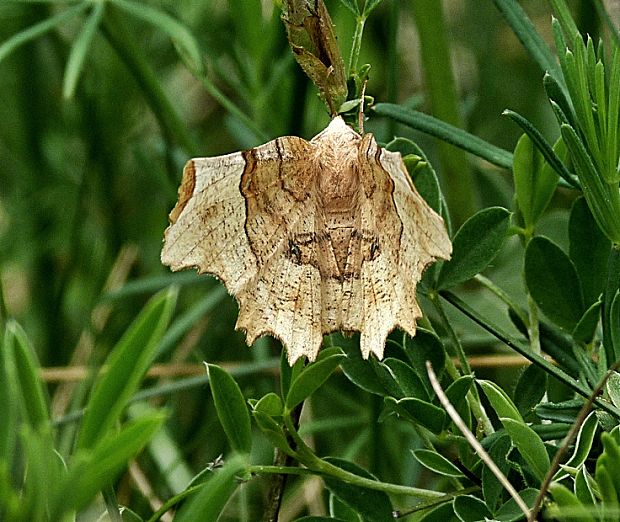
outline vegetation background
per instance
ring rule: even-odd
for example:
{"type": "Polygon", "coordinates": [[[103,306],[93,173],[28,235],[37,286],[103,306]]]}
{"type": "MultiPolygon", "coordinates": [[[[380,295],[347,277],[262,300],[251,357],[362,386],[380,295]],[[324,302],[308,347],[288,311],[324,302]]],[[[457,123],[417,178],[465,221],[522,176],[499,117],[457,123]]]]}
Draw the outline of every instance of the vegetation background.
{"type": "MultiPolygon", "coordinates": [[[[183,490],[191,477],[228,450],[204,377],[187,377],[185,363],[209,362],[224,365],[235,377],[246,397],[257,397],[277,388],[280,345],[267,337],[248,350],[242,334],[234,331],[237,305],[215,280],[190,273],[172,274],[158,262],[161,242],[185,161],[192,156],[212,156],[249,148],[281,135],[314,136],[330,119],[314,88],[293,59],[277,7],[272,1],[216,0],[155,0],[123,7],[123,2],[109,2],[90,37],[83,37],[93,12],[86,8],[7,55],[0,62],[0,325],[13,318],[25,329],[43,368],[95,368],[101,363],[150,297],[173,283],[181,288],[173,321],[156,358],[171,373],[152,377],[144,384],[153,394],[152,405],[169,412],[164,430],[115,485],[119,502],[146,516],[157,502],[183,490]],[[178,55],[188,50],[174,27],[148,17],[151,7],[183,23],[196,39],[206,74],[195,75],[178,55]]],[[[508,107],[529,118],[553,143],[559,133],[541,81],[543,76],[491,1],[461,0],[406,2],[386,0],[373,11],[366,24],[359,62],[371,64],[367,92],[378,102],[393,102],[434,114],[510,152],[523,131],[501,112],[508,107]],[[434,63],[444,88],[431,92],[425,79],[434,63]],[[432,29],[442,5],[445,18],[445,34],[432,29]],[[450,64],[440,60],[443,37],[449,46],[450,64]],[[420,35],[426,31],[427,39],[422,53],[420,35]]],[[[412,458],[402,457],[423,443],[412,426],[381,415],[383,401],[336,374],[306,402],[302,425],[318,454],[352,458],[385,481],[432,486],[434,479],[412,458]]],[[[512,173],[371,112],[365,127],[384,143],[396,136],[412,138],[422,148],[440,176],[455,227],[479,209],[495,205],[513,209],[512,173]]],[[[0,5],[0,42],[79,5],[72,2],[3,1],[0,5]]],[[[512,237],[486,273],[518,302],[527,304],[522,275],[523,245],[512,237]]],[[[291,481],[284,498],[281,521],[306,513],[325,514],[327,498],[318,479],[301,477],[291,481]]],[[[89,371],[78,380],[46,372],[53,416],[59,418],[84,404],[93,376],[89,371]]],[[[559,190],[536,229],[568,249],[567,220],[575,194],[559,190]]],[[[458,314],[447,311],[468,354],[508,353],[497,341],[458,314]]],[[[345,60],[350,54],[356,19],[339,0],[326,0],[345,60]]],[[[470,302],[510,331],[516,332],[498,299],[472,285],[461,290],[470,302]]],[[[265,485],[251,480],[230,516],[232,520],[255,520],[263,503],[265,485]]],[[[590,0],[568,2],[579,29],[596,39],[605,31],[590,0]]],[[[551,10],[546,2],[524,0],[521,5],[552,47],[551,10]]],[[[518,379],[520,368],[476,368],[476,376],[490,378],[511,389],[518,379]]],[[[273,449],[256,431],[252,460],[268,463],[273,449]]],[[[69,451],[71,422],[62,425],[57,440],[69,451]]],[[[609,1],[609,12],[619,20],[619,2],[609,1]]]]}

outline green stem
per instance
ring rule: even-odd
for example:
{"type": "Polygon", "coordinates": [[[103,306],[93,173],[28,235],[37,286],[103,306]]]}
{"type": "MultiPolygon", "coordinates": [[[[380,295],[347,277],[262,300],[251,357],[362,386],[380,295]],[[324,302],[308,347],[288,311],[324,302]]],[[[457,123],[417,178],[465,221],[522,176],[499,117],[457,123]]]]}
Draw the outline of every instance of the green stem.
{"type": "MultiPolygon", "coordinates": [[[[427,295],[435,307],[442,321],[443,325],[454,348],[461,365],[462,373],[466,374],[473,375],[470,365],[462,345],[447,316],[437,294],[433,292],[427,295]]],[[[491,422],[481,402],[476,388],[472,387],[467,394],[467,401],[474,416],[481,425],[485,433],[489,435],[495,432],[491,422]]],[[[451,361],[447,360],[447,369],[450,370],[451,361]]],[[[458,376],[458,372],[454,368],[455,375],[458,376]]]]}
{"type": "MultiPolygon", "coordinates": [[[[459,111],[457,93],[451,67],[451,60],[448,39],[444,21],[442,3],[435,0],[418,0],[411,2],[420,39],[422,59],[427,93],[430,100],[433,116],[459,128],[463,127],[459,111]]],[[[441,142],[439,146],[440,161],[445,175],[444,193],[449,207],[453,223],[458,226],[475,211],[476,195],[468,160],[464,152],[441,142]]]]}
{"type": "Polygon", "coordinates": [[[522,308],[514,302],[510,296],[501,288],[488,278],[478,273],[474,278],[476,281],[489,290],[506,304],[517,315],[524,325],[528,326],[529,322],[528,316],[524,312],[522,308]]]}
{"type": "Polygon", "coordinates": [[[436,498],[444,496],[444,493],[418,488],[383,482],[363,477],[347,471],[323,460],[317,456],[305,443],[294,428],[291,418],[287,415],[284,415],[284,421],[289,433],[296,444],[298,460],[310,470],[316,473],[333,477],[349,484],[369,489],[381,491],[391,494],[404,495],[429,499],[436,498]]]}
{"type": "Polygon", "coordinates": [[[362,39],[366,18],[364,15],[359,15],[356,20],[356,24],[350,56],[349,63],[349,75],[353,75],[356,71],[358,65],[359,57],[361,50],[362,39]]]}
{"type": "Polygon", "coordinates": [[[187,127],[177,114],[172,104],[162,88],[158,78],[149,63],[144,57],[144,51],[139,48],[124,23],[123,17],[118,15],[115,7],[109,4],[105,14],[102,25],[103,32],[110,44],[128,68],[141,88],[145,97],[159,124],[165,137],[168,141],[177,140],[186,153],[197,157],[199,148],[191,136],[187,127]]]}
{"type": "Polygon", "coordinates": [[[399,518],[424,510],[428,509],[435,506],[448,502],[452,500],[456,497],[462,495],[467,495],[479,491],[481,487],[473,486],[468,488],[462,489],[458,491],[446,494],[436,499],[430,500],[426,502],[420,503],[411,509],[404,511],[399,512],[399,518]]]}
{"type": "Polygon", "coordinates": [[[153,514],[148,520],[147,522],[155,522],[159,521],[164,514],[180,502],[189,496],[190,496],[199,490],[204,486],[204,482],[199,484],[191,486],[187,488],[177,495],[169,499],[156,511],[153,514]]]}
{"type": "MultiPolygon", "coordinates": [[[[538,354],[532,353],[530,349],[522,346],[520,342],[512,338],[479,314],[453,293],[449,291],[441,291],[440,295],[461,312],[499,340],[563,383],[586,399],[590,397],[590,390],[584,387],[580,382],[573,378],[538,354]]],[[[612,415],[620,420],[620,410],[609,402],[596,398],[594,402],[599,407],[612,415]]]]}
{"type": "Polygon", "coordinates": [[[313,471],[307,468],[303,468],[290,466],[264,465],[253,465],[248,468],[248,472],[251,474],[279,474],[298,475],[302,476],[309,475],[316,475],[313,471]]]}

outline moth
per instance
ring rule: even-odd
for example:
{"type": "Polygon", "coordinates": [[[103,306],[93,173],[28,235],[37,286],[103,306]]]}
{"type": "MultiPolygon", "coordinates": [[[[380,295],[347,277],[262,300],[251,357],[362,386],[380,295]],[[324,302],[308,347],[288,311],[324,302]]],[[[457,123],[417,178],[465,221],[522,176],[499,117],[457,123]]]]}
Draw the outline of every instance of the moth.
{"type": "Polygon", "coordinates": [[[161,256],[162,263],[175,271],[191,267],[219,278],[240,304],[236,328],[245,331],[248,345],[266,333],[282,340],[290,365],[305,355],[311,362],[318,354],[324,334],[336,331],[360,332],[360,350],[365,359],[372,353],[382,359],[386,337],[397,326],[413,336],[422,313],[416,299],[416,287],[426,267],[436,259],[450,259],[451,244],[442,218],[422,199],[413,184],[399,154],[379,147],[372,134],[359,135],[338,116],[310,141],[291,136],[281,137],[255,148],[218,157],[190,159],[185,166],[177,204],[170,213],[161,256]]]}

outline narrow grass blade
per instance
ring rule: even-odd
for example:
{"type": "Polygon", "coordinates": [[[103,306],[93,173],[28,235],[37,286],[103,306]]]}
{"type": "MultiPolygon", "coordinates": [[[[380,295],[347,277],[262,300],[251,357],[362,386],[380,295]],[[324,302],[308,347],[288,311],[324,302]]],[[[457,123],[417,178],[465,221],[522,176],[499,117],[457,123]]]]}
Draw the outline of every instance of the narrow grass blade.
{"type": "Polygon", "coordinates": [[[543,73],[548,72],[554,76],[559,82],[562,82],[562,76],[552,51],[536,30],[533,24],[519,3],[514,0],[495,0],[493,1],[525,48],[539,66],[543,73]]]}
{"type": "Polygon", "coordinates": [[[63,95],[67,100],[73,97],[78,80],[83,68],[85,59],[90,48],[95,34],[103,15],[105,7],[105,2],[96,3],[90,15],[81,31],[72,46],[65,70],[63,84],[63,95]]]}
{"type": "Polygon", "coordinates": [[[7,40],[0,46],[0,62],[15,50],[21,46],[33,40],[49,31],[55,27],[84,11],[90,5],[87,1],[75,6],[30,27],[18,33],[7,40]]]}
{"type": "Polygon", "coordinates": [[[111,0],[115,5],[134,16],[143,20],[153,25],[169,35],[175,43],[181,57],[186,63],[192,71],[201,73],[204,69],[200,50],[195,38],[187,27],[169,15],[162,11],[151,7],[142,2],[134,2],[127,0],[111,0]]]}
{"type": "Polygon", "coordinates": [[[100,375],[95,383],[92,395],[87,405],[78,438],[77,448],[89,448],[95,445],[117,421],[128,402],[139,386],[142,379],[153,359],[160,339],[170,319],[177,294],[170,289],[155,296],[145,307],[137,318],[125,333],[108,358],[107,363],[107,372],[100,375]]]}
{"type": "Polygon", "coordinates": [[[498,166],[509,169],[512,165],[512,153],[495,146],[482,139],[467,132],[421,112],[409,109],[401,105],[381,103],[374,106],[373,110],[376,114],[389,117],[412,128],[416,129],[436,137],[446,142],[458,147],[498,166]]]}
{"type": "Polygon", "coordinates": [[[540,151],[545,159],[557,174],[573,187],[579,189],[579,182],[575,175],[570,172],[554,151],[551,145],[545,139],[538,129],[531,124],[531,122],[519,114],[511,110],[504,110],[502,114],[508,117],[517,123],[528,136],[540,151]]]}
{"type": "Polygon", "coordinates": [[[21,407],[23,418],[33,429],[38,429],[48,425],[50,421],[47,394],[38,376],[39,364],[34,349],[22,328],[16,322],[10,321],[7,325],[4,342],[5,357],[7,358],[7,377],[17,386],[14,391],[18,394],[17,398],[21,407]]]}

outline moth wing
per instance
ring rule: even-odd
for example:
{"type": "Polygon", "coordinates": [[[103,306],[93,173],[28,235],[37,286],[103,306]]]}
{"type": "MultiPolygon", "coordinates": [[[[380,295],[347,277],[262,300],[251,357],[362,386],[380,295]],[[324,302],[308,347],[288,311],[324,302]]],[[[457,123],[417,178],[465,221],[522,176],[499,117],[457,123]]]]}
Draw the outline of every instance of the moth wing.
{"type": "Polygon", "coordinates": [[[197,268],[200,273],[210,273],[222,280],[230,293],[234,294],[257,272],[256,262],[244,231],[245,215],[245,204],[239,186],[246,163],[241,152],[210,158],[196,158],[188,161],[185,167],[177,204],[169,215],[170,225],[165,232],[161,258],[162,263],[175,271],[187,268],[197,268]]]}
{"type": "MultiPolygon", "coordinates": [[[[310,361],[315,359],[322,343],[323,333],[321,326],[322,304],[320,271],[312,260],[316,258],[316,241],[310,240],[302,245],[292,246],[288,241],[279,243],[277,250],[268,257],[251,283],[237,295],[241,309],[236,327],[246,331],[248,343],[252,343],[259,335],[270,334],[282,341],[286,348],[288,360],[291,365],[300,357],[307,356],[310,361]],[[300,262],[301,255],[305,257],[307,262],[300,262]]],[[[316,208],[311,199],[300,204],[302,217],[288,231],[294,235],[314,237],[314,213],[316,208]]]]}
{"type": "Polygon", "coordinates": [[[365,359],[371,352],[382,358],[387,335],[396,327],[400,327],[411,335],[415,335],[416,320],[423,315],[416,299],[416,287],[425,268],[437,258],[449,258],[451,247],[442,219],[426,203],[417,192],[410,179],[399,154],[380,149],[371,135],[365,135],[360,145],[360,162],[361,185],[359,210],[361,231],[368,230],[377,243],[361,244],[365,251],[359,277],[343,281],[341,293],[344,298],[342,322],[343,330],[360,330],[360,349],[365,359]]]}

